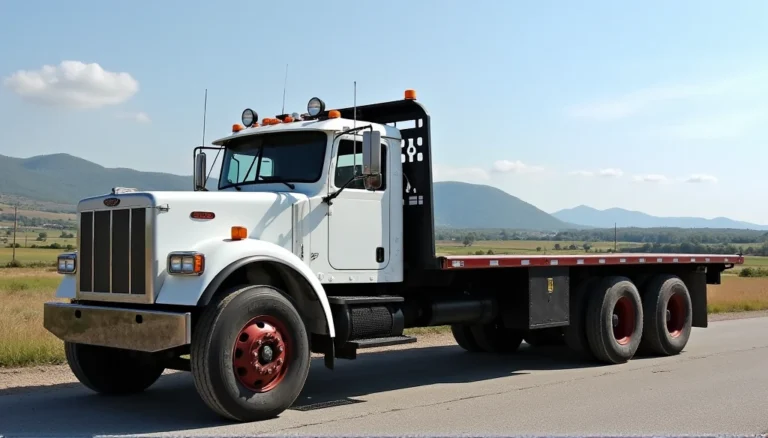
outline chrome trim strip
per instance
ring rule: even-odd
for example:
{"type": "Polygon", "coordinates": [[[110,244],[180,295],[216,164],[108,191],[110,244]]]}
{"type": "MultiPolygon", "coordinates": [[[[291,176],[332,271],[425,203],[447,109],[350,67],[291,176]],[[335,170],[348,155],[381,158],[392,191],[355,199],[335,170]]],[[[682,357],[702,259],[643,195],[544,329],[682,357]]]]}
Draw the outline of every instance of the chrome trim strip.
{"type": "MultiPolygon", "coordinates": [[[[81,235],[82,227],[81,229],[82,219],[82,213],[78,212],[77,218],[76,233],[77,233],[76,240],[76,244],[77,246],[75,251],[78,252],[78,258],[80,258],[79,254],[82,247],[81,244],[81,235]]],[[[76,284],[75,297],[79,296],[80,292],[80,280],[81,278],[80,269],[77,269],[76,276],[76,284]]],[[[82,263],[82,258],[78,263],[82,263]]]]}
{"type": "Polygon", "coordinates": [[[154,240],[151,230],[155,229],[155,210],[154,206],[145,207],[145,294],[145,302],[150,303],[154,303],[155,299],[154,288],[155,281],[158,277],[158,273],[156,268],[157,264],[154,258],[155,251],[153,246],[154,240]]]}
{"type": "Polygon", "coordinates": [[[71,342],[149,352],[154,352],[191,344],[191,312],[166,312],[79,305],[59,302],[46,302],[44,306],[44,327],[60,339],[71,342]]]}
{"type": "Polygon", "coordinates": [[[132,264],[131,260],[132,254],[132,222],[133,208],[129,208],[128,211],[128,272],[128,294],[129,296],[132,292],[131,282],[132,278],[132,264]]]}
{"type": "Polygon", "coordinates": [[[112,240],[113,232],[113,216],[114,210],[110,210],[109,229],[109,243],[110,241],[109,248],[109,293],[113,292],[112,284],[113,266],[112,268],[113,262],[112,258],[113,248],[113,238],[112,240]]]}
{"type": "Polygon", "coordinates": [[[91,292],[94,292],[95,286],[94,281],[95,283],[95,219],[96,215],[95,212],[91,214],[92,220],[92,225],[91,248],[91,292]]]}

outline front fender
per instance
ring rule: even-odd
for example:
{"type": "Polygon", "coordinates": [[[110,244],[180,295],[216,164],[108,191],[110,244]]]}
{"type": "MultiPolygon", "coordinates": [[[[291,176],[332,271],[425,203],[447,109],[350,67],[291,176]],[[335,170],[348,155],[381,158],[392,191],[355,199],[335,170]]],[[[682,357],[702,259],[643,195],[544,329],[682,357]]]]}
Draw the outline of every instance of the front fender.
{"type": "MultiPolygon", "coordinates": [[[[302,276],[312,288],[324,312],[330,337],[335,337],[335,333],[330,306],[324,288],[314,274],[295,254],[275,244],[255,239],[247,239],[236,241],[215,239],[202,242],[190,250],[197,251],[205,255],[205,269],[203,274],[198,276],[168,275],[166,265],[161,265],[163,282],[156,300],[156,304],[196,306],[205,292],[217,279],[217,275],[226,270],[232,270],[240,265],[257,261],[267,261],[280,263],[289,267],[302,276]]],[[[220,276],[218,281],[224,280],[220,276]]],[[[191,249],[178,249],[182,251],[191,249]]]]}

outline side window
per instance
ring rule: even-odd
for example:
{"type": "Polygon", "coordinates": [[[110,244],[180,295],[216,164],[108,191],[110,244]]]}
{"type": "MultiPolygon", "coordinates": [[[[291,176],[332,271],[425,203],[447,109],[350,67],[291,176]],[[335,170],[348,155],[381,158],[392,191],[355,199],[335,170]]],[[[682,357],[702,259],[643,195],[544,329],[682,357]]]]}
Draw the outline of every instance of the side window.
{"type": "MultiPolygon", "coordinates": [[[[334,176],[334,185],[338,188],[342,187],[348,181],[355,176],[362,173],[362,142],[356,142],[356,152],[354,148],[355,144],[350,140],[340,140],[334,176]]],[[[387,157],[386,159],[387,150],[386,146],[382,144],[382,184],[378,191],[383,191],[386,187],[386,169],[387,157]]],[[[365,189],[364,180],[361,179],[348,184],[347,189],[365,189]]]]}

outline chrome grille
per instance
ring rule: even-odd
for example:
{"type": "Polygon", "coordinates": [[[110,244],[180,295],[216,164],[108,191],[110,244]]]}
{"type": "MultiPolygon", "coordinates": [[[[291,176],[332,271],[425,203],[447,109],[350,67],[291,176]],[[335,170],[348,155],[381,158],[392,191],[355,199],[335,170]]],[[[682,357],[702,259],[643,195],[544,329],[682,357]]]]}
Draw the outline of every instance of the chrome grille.
{"type": "Polygon", "coordinates": [[[79,261],[79,293],[109,294],[118,301],[122,297],[132,296],[143,297],[148,293],[148,254],[147,208],[125,208],[121,209],[86,211],[80,212],[78,257],[79,261]]]}

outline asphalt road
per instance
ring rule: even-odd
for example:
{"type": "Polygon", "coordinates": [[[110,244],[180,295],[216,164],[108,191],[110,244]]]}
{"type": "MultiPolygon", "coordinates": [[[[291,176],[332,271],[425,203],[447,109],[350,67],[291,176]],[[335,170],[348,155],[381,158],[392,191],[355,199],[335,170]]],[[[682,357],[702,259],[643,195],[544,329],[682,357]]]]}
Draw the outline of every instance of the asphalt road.
{"type": "Polygon", "coordinates": [[[167,376],[144,394],[118,399],[95,396],[75,383],[0,394],[0,435],[181,434],[185,435],[280,434],[315,436],[335,434],[355,435],[430,434],[514,435],[577,434],[603,435],[672,434],[756,434],[768,432],[768,318],[713,322],[708,329],[695,329],[686,352],[674,358],[637,358],[625,365],[603,366],[580,362],[564,349],[526,349],[511,357],[467,354],[454,345],[437,346],[363,355],[356,361],[343,361],[335,372],[324,369],[320,360],[314,363],[307,386],[296,406],[275,420],[246,424],[226,423],[214,415],[200,402],[188,373],[167,376]]]}

